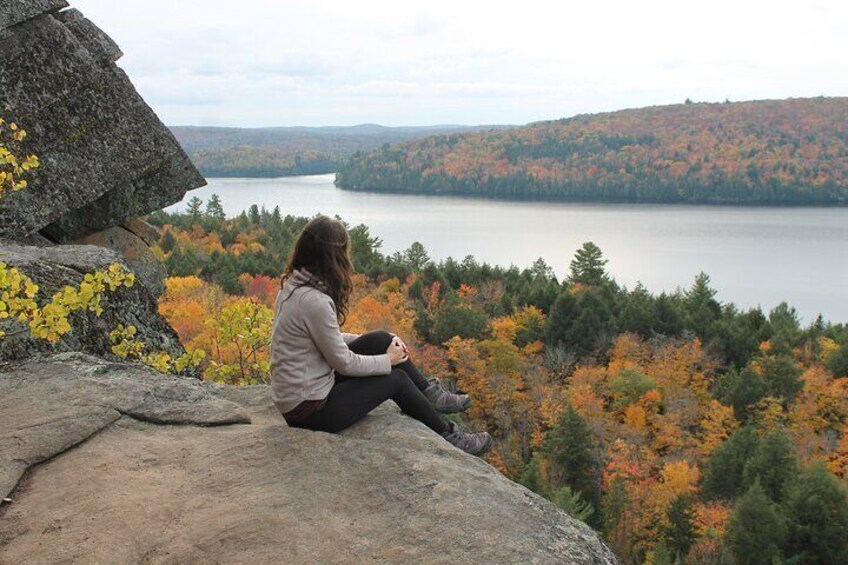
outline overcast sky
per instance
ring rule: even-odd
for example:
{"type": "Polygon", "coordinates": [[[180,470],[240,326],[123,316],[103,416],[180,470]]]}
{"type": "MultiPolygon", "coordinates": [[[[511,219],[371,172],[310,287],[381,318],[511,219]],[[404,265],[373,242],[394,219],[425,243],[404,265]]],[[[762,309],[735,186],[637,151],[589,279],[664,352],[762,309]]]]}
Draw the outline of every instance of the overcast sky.
{"type": "Polygon", "coordinates": [[[842,0],[803,1],[717,0],[624,0],[538,1],[396,0],[392,2],[361,0],[143,0],[69,0],[114,39],[126,55],[118,62],[163,121],[170,125],[266,126],[383,124],[404,125],[522,123],[625,108],[694,101],[712,101],[848,95],[848,2],[842,0]]]}

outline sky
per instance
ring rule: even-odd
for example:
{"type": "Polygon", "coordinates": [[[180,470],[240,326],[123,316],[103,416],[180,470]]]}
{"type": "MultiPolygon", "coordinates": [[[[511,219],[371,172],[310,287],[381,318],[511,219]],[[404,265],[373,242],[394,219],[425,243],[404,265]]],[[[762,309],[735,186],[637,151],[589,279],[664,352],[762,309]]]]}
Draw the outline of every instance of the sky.
{"type": "Polygon", "coordinates": [[[397,0],[393,1],[290,0],[68,0],[116,41],[126,55],[117,63],[127,72],[137,89],[166,124],[247,127],[349,125],[519,124],[612,110],[695,101],[715,102],[796,97],[848,95],[848,3],[843,0],[797,1],[724,0],[556,1],[397,0]]]}

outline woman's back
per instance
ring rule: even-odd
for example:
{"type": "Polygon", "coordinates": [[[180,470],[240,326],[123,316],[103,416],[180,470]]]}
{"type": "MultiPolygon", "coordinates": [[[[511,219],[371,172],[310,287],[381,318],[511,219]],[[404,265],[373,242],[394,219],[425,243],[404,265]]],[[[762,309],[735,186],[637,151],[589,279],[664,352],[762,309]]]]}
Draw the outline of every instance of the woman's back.
{"type": "Polygon", "coordinates": [[[345,335],[340,332],[332,299],[322,291],[308,284],[316,284],[307,270],[295,270],[278,293],[275,304],[275,312],[270,353],[272,394],[274,402],[282,412],[287,412],[304,400],[314,400],[326,397],[334,382],[334,369],[349,375],[363,375],[387,373],[392,370],[387,355],[367,356],[356,355],[347,347],[345,335]]]}

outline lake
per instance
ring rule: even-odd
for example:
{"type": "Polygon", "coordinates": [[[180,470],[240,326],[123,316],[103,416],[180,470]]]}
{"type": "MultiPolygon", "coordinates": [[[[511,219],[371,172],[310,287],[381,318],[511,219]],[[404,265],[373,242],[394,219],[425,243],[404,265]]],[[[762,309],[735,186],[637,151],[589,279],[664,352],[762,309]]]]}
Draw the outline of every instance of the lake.
{"type": "Polygon", "coordinates": [[[183,202],[170,206],[167,211],[184,211],[186,201],[194,195],[206,201],[213,192],[219,195],[228,218],[255,204],[271,209],[278,205],[284,215],[312,216],[316,213],[338,215],[352,226],[363,223],[383,241],[382,252],[388,254],[408,248],[415,240],[423,244],[432,259],[439,260],[451,256],[459,260],[470,254],[490,264],[527,268],[537,257],[543,257],[561,279],[566,276],[575,251],[587,240],[596,243],[609,261],[607,269],[617,282],[631,288],[639,281],[653,293],[689,287],[700,270],[710,275],[718,300],[746,308],[760,305],[766,312],[783,300],[796,307],[804,322],[811,322],[819,312],[833,322],[848,322],[848,208],[799,208],[523,202],[455,197],[348,192],[335,188],[333,174],[269,179],[211,178],[208,186],[188,192],[183,202]]]}

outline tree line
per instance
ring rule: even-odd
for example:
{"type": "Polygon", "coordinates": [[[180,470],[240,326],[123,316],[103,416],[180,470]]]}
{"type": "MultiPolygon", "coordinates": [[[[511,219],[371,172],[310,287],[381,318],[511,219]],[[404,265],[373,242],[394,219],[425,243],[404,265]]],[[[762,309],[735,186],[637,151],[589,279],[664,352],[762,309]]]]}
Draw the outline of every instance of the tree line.
{"type": "Polygon", "coordinates": [[[668,202],[725,204],[844,205],[848,203],[848,98],[820,98],[716,104],[696,103],[578,116],[563,120],[540,122],[509,130],[440,135],[355,154],[338,170],[337,186],[351,190],[454,194],[496,197],[611,202],[668,202]]]}

